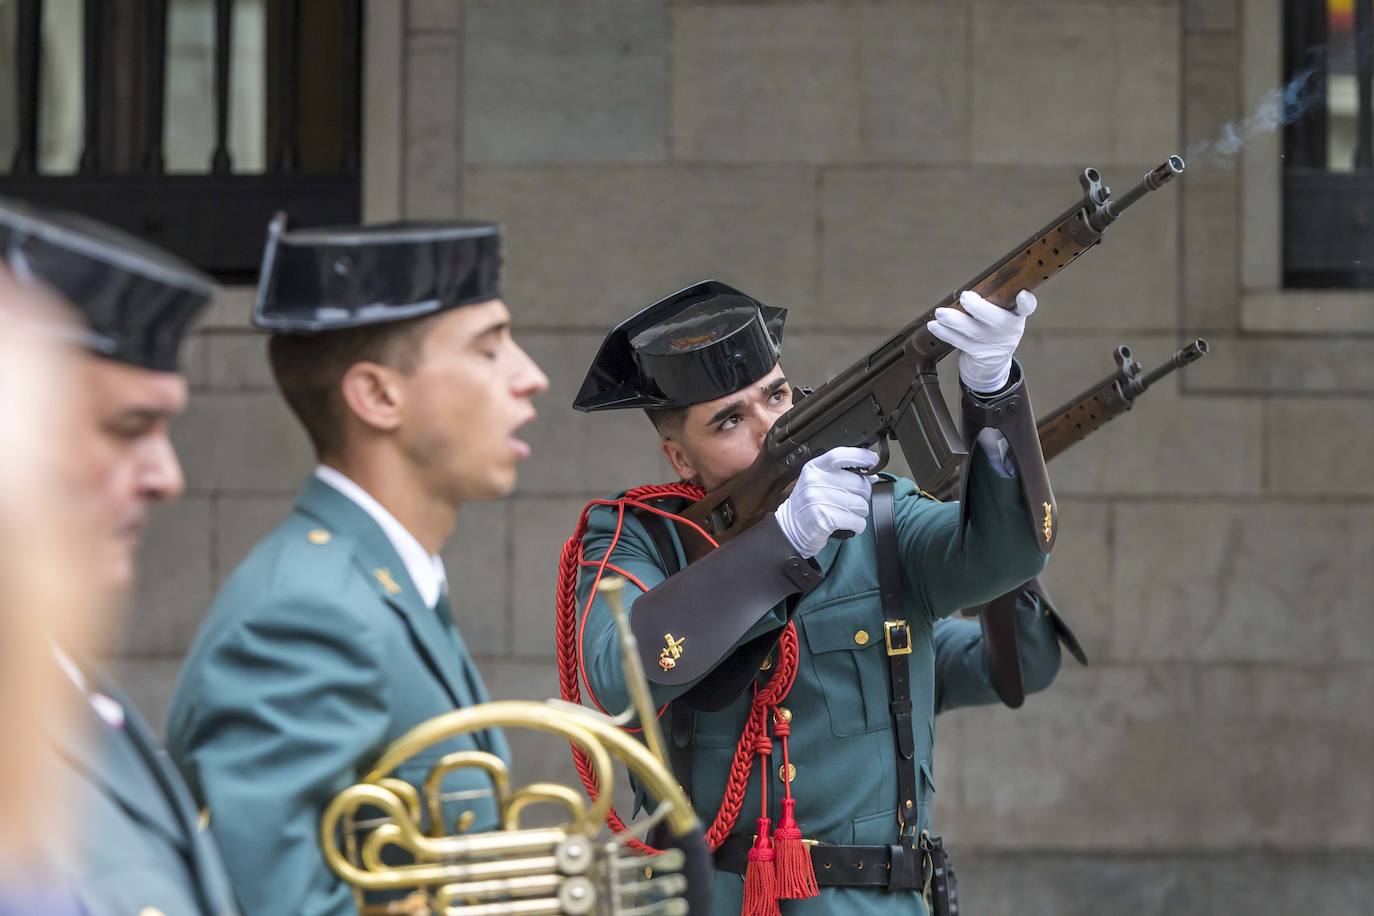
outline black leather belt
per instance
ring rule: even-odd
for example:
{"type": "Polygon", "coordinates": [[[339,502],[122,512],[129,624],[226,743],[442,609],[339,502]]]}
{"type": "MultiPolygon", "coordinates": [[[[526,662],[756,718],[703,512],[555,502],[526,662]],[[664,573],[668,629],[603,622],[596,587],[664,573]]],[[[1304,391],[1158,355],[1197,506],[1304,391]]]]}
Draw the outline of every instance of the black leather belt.
{"type": "MultiPolygon", "coordinates": [[[[930,859],[925,850],[903,844],[884,846],[845,846],[825,844],[816,844],[809,846],[817,882],[820,887],[859,887],[893,891],[923,891],[929,879],[930,859]]],[[[737,834],[729,837],[715,853],[716,868],[743,876],[747,868],[749,851],[753,843],[749,835],[737,834]]]]}

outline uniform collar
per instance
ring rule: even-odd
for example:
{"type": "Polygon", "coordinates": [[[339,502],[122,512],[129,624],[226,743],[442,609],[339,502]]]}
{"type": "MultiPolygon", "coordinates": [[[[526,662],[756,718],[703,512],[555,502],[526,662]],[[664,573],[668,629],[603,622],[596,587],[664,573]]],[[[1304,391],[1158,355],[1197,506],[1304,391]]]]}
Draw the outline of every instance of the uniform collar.
{"type": "Polygon", "coordinates": [[[320,464],[314,471],[315,477],[346,497],[369,515],[380,527],[403,564],[421,599],[427,607],[434,608],[446,586],[446,574],[441,558],[437,555],[428,554],[418,540],[384,507],[360,486],[336,469],[320,464]]]}
{"type": "Polygon", "coordinates": [[[58,666],[71,680],[85,699],[105,723],[112,728],[119,729],[123,728],[125,721],[125,710],[122,704],[105,694],[92,689],[85,675],[76,663],[54,642],[51,647],[58,666]]]}

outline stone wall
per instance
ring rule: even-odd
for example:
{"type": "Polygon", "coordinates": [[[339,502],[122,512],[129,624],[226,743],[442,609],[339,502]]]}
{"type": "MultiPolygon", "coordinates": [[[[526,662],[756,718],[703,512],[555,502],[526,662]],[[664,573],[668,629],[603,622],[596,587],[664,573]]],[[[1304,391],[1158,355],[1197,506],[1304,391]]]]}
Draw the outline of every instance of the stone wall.
{"type": "MultiPolygon", "coordinates": [[[[507,293],[521,340],[552,378],[515,499],[468,507],[446,555],[461,625],[498,697],[553,696],[552,595],[558,549],[587,497],[669,476],[641,416],[577,415],[567,406],[607,325],[637,307],[702,276],[718,276],[791,311],[786,364],[793,379],[819,381],[1043,223],[1077,194],[1076,171],[1092,163],[1119,189],[1170,153],[1191,148],[1246,112],[1252,60],[1278,0],[911,0],[907,2],[689,2],[685,0],[374,0],[369,9],[367,210],[373,217],[459,215],[498,219],[508,227],[507,293]]],[[[1141,204],[1084,262],[1045,286],[1023,352],[1043,412],[1105,375],[1118,342],[1152,364],[1201,333],[1215,352],[1054,466],[1065,530],[1046,578],[1093,658],[1022,708],[960,712],[939,721],[936,822],[956,845],[969,913],[1362,913],[1374,887],[1374,718],[1374,508],[1373,297],[1345,297],[1335,331],[1306,299],[1242,288],[1243,250],[1275,229],[1245,224],[1243,201],[1268,192],[1236,159],[1201,158],[1183,180],[1141,204]]],[[[266,376],[263,341],[245,330],[249,296],[240,289],[221,302],[193,344],[193,406],[177,430],[192,491],[157,520],[147,552],[145,582],[120,668],[155,717],[215,586],[286,509],[312,458],[266,376]]],[[[527,773],[563,772],[561,747],[520,744],[527,773]]]]}

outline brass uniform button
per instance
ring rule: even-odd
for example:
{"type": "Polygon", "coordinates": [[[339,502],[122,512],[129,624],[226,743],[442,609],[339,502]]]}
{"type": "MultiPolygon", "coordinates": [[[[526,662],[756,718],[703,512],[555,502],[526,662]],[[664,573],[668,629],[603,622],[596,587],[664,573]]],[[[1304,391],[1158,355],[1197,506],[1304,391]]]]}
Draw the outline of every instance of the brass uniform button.
{"type": "Polygon", "coordinates": [[[910,811],[913,807],[913,801],[909,799],[905,801],[905,808],[910,811]]]}
{"type": "Polygon", "coordinates": [[[773,663],[771,655],[765,657],[759,667],[760,671],[767,671],[771,669],[773,663]]]}
{"type": "Polygon", "coordinates": [[[862,646],[867,644],[870,638],[868,632],[863,629],[859,629],[854,636],[854,642],[858,645],[862,646]]]}
{"type": "Polygon", "coordinates": [[[789,783],[795,780],[796,776],[796,768],[794,764],[789,763],[785,766],[779,766],[779,779],[789,783]]]}
{"type": "Polygon", "coordinates": [[[310,542],[315,545],[324,545],[329,543],[332,537],[330,533],[323,529],[316,528],[311,530],[307,533],[307,537],[310,542]]]}
{"type": "Polygon", "coordinates": [[[777,720],[785,723],[789,723],[792,721],[793,715],[789,708],[780,706],[776,708],[775,716],[777,720]]]}

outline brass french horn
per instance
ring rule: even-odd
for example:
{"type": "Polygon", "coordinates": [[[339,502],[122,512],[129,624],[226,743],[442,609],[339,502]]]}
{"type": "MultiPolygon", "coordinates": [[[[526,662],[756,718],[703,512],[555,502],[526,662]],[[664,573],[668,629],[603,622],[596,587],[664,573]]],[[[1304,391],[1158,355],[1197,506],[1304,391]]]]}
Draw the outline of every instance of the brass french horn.
{"type": "Polygon", "coordinates": [[[617,718],[559,701],[499,701],[461,709],[426,721],[392,743],[360,781],[337,795],[326,809],[320,825],[320,841],[327,864],[357,892],[361,912],[476,916],[558,914],[619,914],[623,916],[675,916],[707,913],[710,869],[700,823],[669,767],[648,686],[621,599],[624,580],[608,576],[599,586],[616,620],[631,706],[617,718]],[[455,735],[496,728],[532,730],[565,738],[584,751],[603,791],[590,800],[583,792],[558,783],[534,783],[512,791],[508,767],[498,756],[480,751],[457,751],[444,756],[431,767],[421,789],[394,774],[403,764],[455,735]],[[634,851],[624,835],[602,836],[615,773],[614,762],[625,765],[657,805],[648,824],[663,823],[673,847],[652,858],[634,851]],[[469,766],[483,769],[490,778],[502,826],[496,831],[469,834],[461,817],[456,824],[445,824],[442,785],[445,775],[469,766]],[[551,804],[563,810],[567,820],[554,827],[521,827],[521,813],[534,804],[551,804]],[[384,892],[400,898],[386,903],[363,903],[364,892],[384,892]],[[643,727],[643,744],[624,729],[636,716],[643,727]]]}

